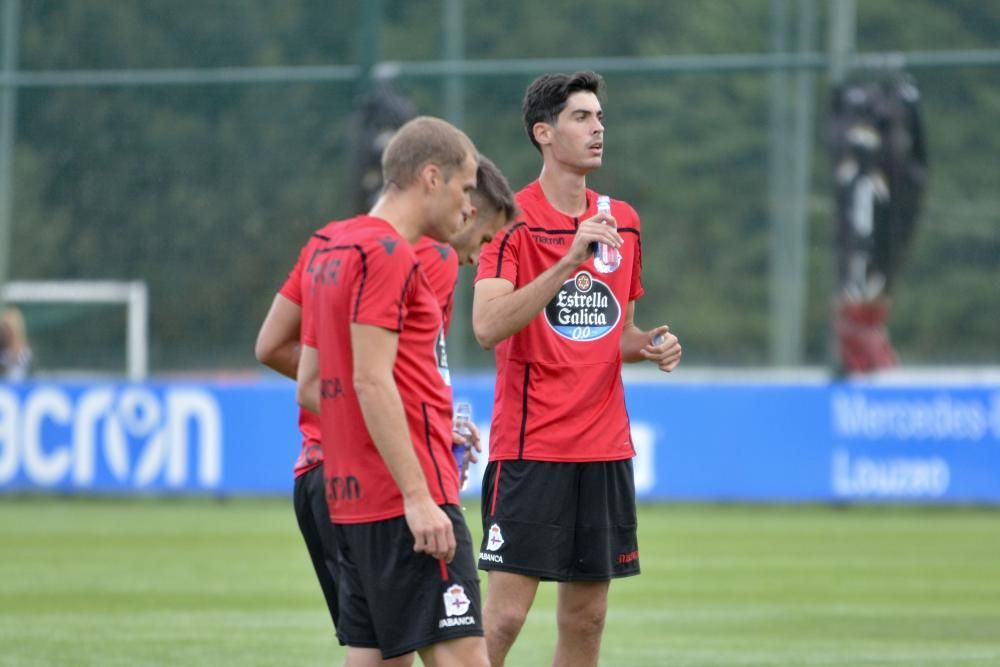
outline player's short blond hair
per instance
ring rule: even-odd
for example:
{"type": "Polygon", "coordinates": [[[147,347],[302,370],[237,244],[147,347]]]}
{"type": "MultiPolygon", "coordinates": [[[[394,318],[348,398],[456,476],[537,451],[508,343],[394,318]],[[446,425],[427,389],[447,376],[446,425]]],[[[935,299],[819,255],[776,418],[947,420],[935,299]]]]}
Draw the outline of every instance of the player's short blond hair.
{"type": "Polygon", "coordinates": [[[419,116],[405,123],[395,134],[383,152],[382,161],[383,182],[387,188],[390,184],[404,190],[415,181],[422,168],[428,164],[433,164],[441,169],[446,180],[461,167],[469,155],[477,158],[477,152],[473,143],[465,133],[444,120],[428,116],[419,116]]]}

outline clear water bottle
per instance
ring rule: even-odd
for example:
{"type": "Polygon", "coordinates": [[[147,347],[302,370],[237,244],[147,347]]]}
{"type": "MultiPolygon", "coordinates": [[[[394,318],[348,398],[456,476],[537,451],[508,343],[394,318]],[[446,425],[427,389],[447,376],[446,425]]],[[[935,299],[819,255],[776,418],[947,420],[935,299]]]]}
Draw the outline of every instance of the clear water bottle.
{"type": "MultiPolygon", "coordinates": [[[[597,243],[596,246],[594,262],[595,268],[599,273],[610,273],[616,271],[621,262],[621,255],[618,249],[603,243],[597,243]]],[[[611,214],[610,197],[602,195],[597,198],[597,209],[599,213],[604,213],[611,214]]]]}
{"type": "MultiPolygon", "coordinates": [[[[453,431],[467,439],[472,435],[472,408],[471,403],[462,401],[455,404],[453,418],[453,431]]],[[[453,453],[458,469],[461,488],[464,489],[467,483],[467,479],[462,478],[466,452],[469,444],[453,444],[453,453]]]]}

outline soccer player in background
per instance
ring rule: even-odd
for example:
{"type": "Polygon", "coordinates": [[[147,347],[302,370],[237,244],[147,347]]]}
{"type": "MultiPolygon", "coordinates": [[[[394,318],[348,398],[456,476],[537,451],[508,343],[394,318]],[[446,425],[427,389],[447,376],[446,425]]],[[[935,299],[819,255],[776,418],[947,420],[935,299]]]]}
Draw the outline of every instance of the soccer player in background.
{"type": "Polygon", "coordinates": [[[20,310],[11,306],[0,311],[0,378],[10,381],[16,381],[25,380],[30,374],[32,362],[32,351],[27,338],[24,318],[20,310]]]}
{"type": "MultiPolygon", "coordinates": [[[[477,264],[481,246],[489,241],[516,214],[514,196],[503,174],[487,157],[479,155],[477,186],[471,197],[471,209],[458,232],[445,245],[423,236],[414,247],[422,270],[432,287],[442,310],[445,336],[450,326],[454,291],[460,264],[477,264]]],[[[319,416],[300,408],[299,423],[303,439],[301,450],[294,467],[295,485],[293,496],[297,520],[334,624],[337,618],[336,556],[335,543],[324,491],[319,416]]],[[[275,298],[258,334],[255,351],[258,361],[295,380],[300,351],[301,332],[312,313],[303,311],[303,292],[309,289],[309,262],[316,250],[329,240],[329,230],[325,227],[315,233],[299,254],[298,260],[275,298]]],[[[404,667],[412,663],[413,653],[382,663],[404,667]]],[[[478,448],[478,433],[474,433],[474,443],[478,448]]],[[[470,451],[471,461],[475,461],[475,454],[470,451]]]]}
{"type": "Polygon", "coordinates": [[[383,156],[384,191],[370,213],[329,228],[329,241],[317,250],[311,263],[312,291],[306,295],[306,311],[312,310],[312,330],[305,330],[299,366],[297,397],[303,407],[320,413],[326,494],[339,555],[338,637],[348,646],[347,665],[371,665],[416,650],[427,665],[488,666],[481,623],[478,578],[473,560],[471,538],[458,506],[459,474],[452,457],[451,390],[436,350],[443,326],[442,310],[411,245],[425,235],[447,242],[471,213],[470,196],[476,185],[477,154],[471,141],[457,129],[440,119],[420,117],[406,123],[391,140],[383,156]]]}
{"type": "MultiPolygon", "coordinates": [[[[422,269],[438,299],[442,310],[444,325],[438,347],[439,364],[447,368],[446,338],[449,332],[453,313],[454,293],[458,278],[458,265],[477,266],[481,247],[492,240],[496,233],[515,217],[517,209],[513,193],[504,175],[490,159],[480,154],[476,187],[471,196],[471,210],[461,229],[445,245],[425,235],[413,246],[422,269]]],[[[477,453],[481,451],[478,428],[471,421],[468,426],[473,433],[466,444],[466,453],[461,473],[463,487],[470,463],[478,462],[477,453]]],[[[464,439],[459,433],[453,432],[456,443],[464,439]]]]}
{"type": "Polygon", "coordinates": [[[667,325],[644,331],[634,323],[634,301],[642,296],[640,222],[635,210],[625,202],[612,200],[609,213],[597,212],[597,193],[587,188],[586,175],[601,166],[604,146],[602,79],[593,72],[542,75],[529,86],[523,102],[523,118],[529,139],[542,156],[541,175],[516,195],[523,217],[482,250],[473,303],[474,334],[484,348],[497,348],[497,375],[488,464],[483,481],[483,536],[478,565],[488,572],[488,594],[483,615],[491,667],[500,667],[522,627],[541,580],[558,581],[557,640],[553,664],[564,667],[597,666],[610,580],[640,573],[632,461],[634,454],[621,377],[622,362],[650,361],[666,372],[678,365],[682,349],[667,325]],[[593,260],[595,243],[603,243],[620,251],[621,265],[611,273],[600,273],[593,260]]]}
{"type": "Polygon", "coordinates": [[[514,218],[517,210],[513,194],[505,177],[492,161],[480,154],[477,172],[477,185],[471,196],[471,209],[461,228],[445,243],[438,242],[427,236],[422,237],[414,246],[421,267],[438,297],[443,314],[445,335],[449,332],[451,322],[455,287],[457,283],[459,266],[467,264],[477,266],[481,247],[492,240],[498,231],[514,218]]]}

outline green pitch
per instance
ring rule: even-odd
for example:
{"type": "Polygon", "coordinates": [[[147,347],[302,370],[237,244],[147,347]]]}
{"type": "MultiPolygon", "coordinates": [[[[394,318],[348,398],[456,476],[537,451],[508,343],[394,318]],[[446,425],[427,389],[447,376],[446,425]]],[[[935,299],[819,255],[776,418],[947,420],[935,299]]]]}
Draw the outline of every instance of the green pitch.
{"type": "MultiPolygon", "coordinates": [[[[643,576],[613,583],[601,665],[621,667],[863,665],[922,667],[1000,665],[1000,511],[962,509],[778,507],[678,505],[642,506],[640,532],[643,576]]],[[[235,666],[338,665],[343,655],[334,638],[286,500],[105,500],[4,498],[0,500],[0,666],[235,666]]],[[[543,585],[531,616],[507,663],[512,667],[549,665],[554,635],[554,586],[543,585]]],[[[477,507],[468,507],[469,524],[479,533],[477,507]]]]}

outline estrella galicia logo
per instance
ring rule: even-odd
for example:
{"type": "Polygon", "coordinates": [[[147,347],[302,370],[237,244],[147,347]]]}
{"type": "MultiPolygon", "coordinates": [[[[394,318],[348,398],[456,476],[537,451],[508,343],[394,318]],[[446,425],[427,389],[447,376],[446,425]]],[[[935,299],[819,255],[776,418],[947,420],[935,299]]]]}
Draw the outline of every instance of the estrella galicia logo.
{"type": "Polygon", "coordinates": [[[577,341],[592,341],[604,337],[615,327],[621,317],[621,307],[609,286],[603,282],[596,279],[587,271],[582,271],[564,283],[560,290],[545,308],[546,321],[555,332],[567,339],[577,341]]]}

